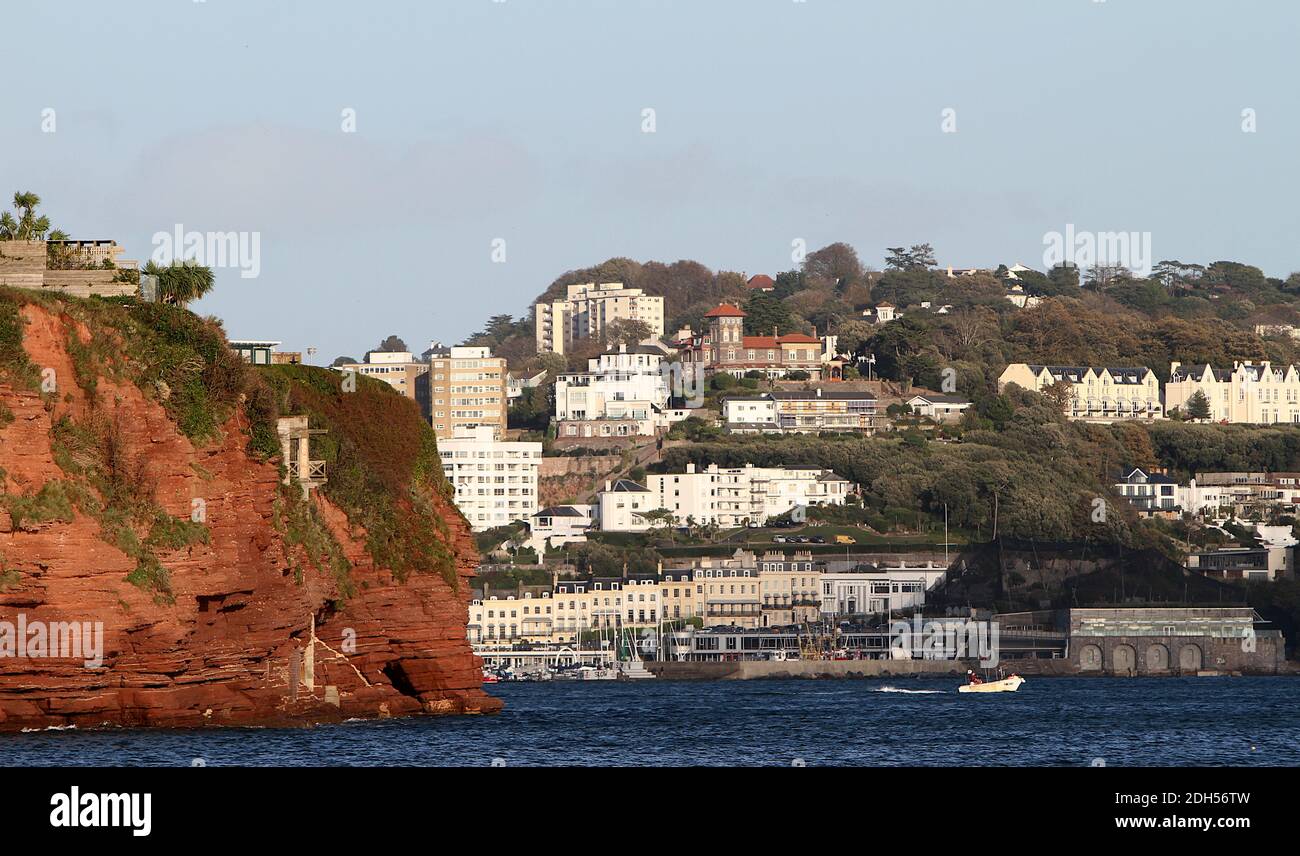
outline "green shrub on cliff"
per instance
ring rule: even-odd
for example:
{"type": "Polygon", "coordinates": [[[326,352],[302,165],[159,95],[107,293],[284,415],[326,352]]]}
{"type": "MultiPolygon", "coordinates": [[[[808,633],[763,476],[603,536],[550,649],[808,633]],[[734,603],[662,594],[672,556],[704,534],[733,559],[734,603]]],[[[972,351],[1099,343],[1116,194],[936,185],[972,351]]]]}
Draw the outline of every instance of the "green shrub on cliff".
{"type": "Polygon", "coordinates": [[[443,519],[441,508],[453,508],[432,430],[422,418],[415,403],[379,381],[355,375],[356,389],[344,392],[340,374],[308,366],[284,365],[260,368],[259,373],[275,395],[275,407],[267,411],[282,415],[308,415],[312,427],[326,430],[313,438],[313,457],[326,461],[327,482],[319,489],[345,512],[351,522],[366,529],[367,549],[378,566],[391,569],[399,581],[413,571],[430,570],[440,573],[452,588],[458,585],[450,528],[443,519]]]}
{"type": "Polygon", "coordinates": [[[46,482],[36,493],[22,494],[0,494],[0,500],[10,515],[12,522],[12,530],[18,531],[28,524],[38,524],[53,521],[70,522],[73,518],[73,508],[64,482],[54,480],[46,482]]]}
{"type": "Polygon", "coordinates": [[[0,381],[8,382],[16,388],[39,389],[39,371],[31,362],[23,346],[23,330],[25,322],[20,312],[21,303],[7,290],[0,290],[0,381]]]}

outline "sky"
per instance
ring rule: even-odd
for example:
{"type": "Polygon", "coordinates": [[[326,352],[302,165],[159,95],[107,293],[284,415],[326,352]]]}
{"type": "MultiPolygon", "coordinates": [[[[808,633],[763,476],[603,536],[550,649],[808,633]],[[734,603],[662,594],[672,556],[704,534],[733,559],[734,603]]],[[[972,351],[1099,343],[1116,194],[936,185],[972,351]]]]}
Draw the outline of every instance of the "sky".
{"type": "Polygon", "coordinates": [[[156,234],[238,232],[255,266],[218,266],[215,290],[192,308],[224,319],[228,336],[281,340],[285,350],[316,349],[312,363],[360,355],[394,333],[419,352],[432,340],[458,343],[498,312],[519,316],[559,274],[616,256],[667,262],[692,258],[714,269],[773,274],[795,267],[795,249],[845,240],[878,269],[888,246],[931,242],[941,266],[1042,265],[1046,234],[1067,231],[1148,233],[1154,259],[1247,261],[1279,277],[1300,269],[1300,57],[1300,4],[1275,0],[766,0],[275,0],[66,0],[12,5],[4,14],[6,83],[0,90],[0,204],[20,189],[39,193],[43,211],[74,237],[116,239],[127,257],[144,261],[162,245],[156,234]]]}

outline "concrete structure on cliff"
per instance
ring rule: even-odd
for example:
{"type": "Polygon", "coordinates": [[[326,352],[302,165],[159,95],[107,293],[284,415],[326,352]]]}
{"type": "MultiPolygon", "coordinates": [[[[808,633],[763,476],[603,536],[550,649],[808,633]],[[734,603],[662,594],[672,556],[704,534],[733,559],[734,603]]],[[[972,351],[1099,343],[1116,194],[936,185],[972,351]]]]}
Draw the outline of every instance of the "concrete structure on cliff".
{"type": "Polygon", "coordinates": [[[98,296],[104,297],[137,296],[141,287],[138,261],[119,259],[122,250],[113,240],[30,241],[0,241],[0,285],[83,297],[98,296]]]}

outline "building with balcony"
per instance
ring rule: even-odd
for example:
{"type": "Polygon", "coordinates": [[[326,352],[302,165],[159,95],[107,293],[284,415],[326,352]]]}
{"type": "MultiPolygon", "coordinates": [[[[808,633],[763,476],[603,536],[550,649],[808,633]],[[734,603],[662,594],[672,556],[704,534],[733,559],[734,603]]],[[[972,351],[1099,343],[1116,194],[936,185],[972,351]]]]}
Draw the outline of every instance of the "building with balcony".
{"type": "Polygon", "coordinates": [[[907,400],[906,404],[914,414],[927,418],[939,423],[952,423],[958,421],[971,405],[971,401],[961,396],[946,394],[927,393],[915,395],[907,400]]]}
{"type": "Polygon", "coordinates": [[[1209,421],[1250,424],[1300,423],[1300,374],[1295,366],[1277,367],[1266,361],[1259,363],[1235,362],[1232,371],[1218,370],[1207,364],[1193,364],[1171,363],[1170,375],[1165,387],[1165,405],[1167,409],[1177,408],[1186,415],[1190,401],[1197,392],[1203,393],[1209,404],[1209,421]]]}
{"type": "Polygon", "coordinates": [[[725,427],[730,433],[815,433],[823,431],[845,431],[869,433],[877,429],[886,420],[878,413],[876,396],[869,392],[818,389],[809,390],[776,391],[743,395],[729,395],[723,401],[722,414],[725,427]]]}
{"type": "Polygon", "coordinates": [[[798,506],[843,505],[852,485],[832,471],[817,467],[762,468],[748,464],[738,468],[719,468],[715,463],[699,470],[694,464],[687,464],[684,473],[648,475],[647,480],[650,510],[663,509],[671,512],[676,525],[710,524],[725,528],[765,524],[769,518],[788,512],[798,506]]]}
{"type": "Polygon", "coordinates": [[[458,428],[454,436],[439,441],[438,448],[445,474],[455,489],[454,501],[476,532],[528,519],[538,511],[538,480],[542,447],[541,442],[503,441],[491,425],[471,428],[458,428]]]}
{"type": "Polygon", "coordinates": [[[625,288],[622,283],[587,283],[567,286],[565,299],[538,302],[535,306],[535,337],[537,351],[564,354],[575,341],[591,339],[604,341],[609,324],[620,320],[645,322],[654,338],[664,334],[664,297],[645,294],[640,288],[625,288]]]}
{"type": "Polygon", "coordinates": [[[508,387],[509,381],[506,359],[492,356],[490,348],[455,346],[442,353],[431,349],[425,369],[415,380],[415,396],[440,441],[454,436],[458,429],[472,429],[486,426],[500,432],[507,428],[508,387]]]}
{"type": "Polygon", "coordinates": [[[926,593],[943,580],[947,569],[928,562],[925,566],[873,567],[865,565],[861,571],[823,574],[820,579],[820,613],[826,617],[865,615],[886,615],[899,610],[919,609],[924,606],[926,593]]]}
{"type": "Polygon", "coordinates": [[[555,414],[558,437],[649,436],[667,425],[666,412],[670,397],[669,381],[662,352],[654,348],[620,346],[619,350],[589,360],[587,372],[559,374],[555,386],[555,414]]]}
{"type": "Polygon", "coordinates": [[[549,506],[538,511],[529,518],[530,536],[526,544],[542,556],[548,551],[570,543],[585,543],[587,531],[595,526],[597,515],[597,505],[565,505],[549,506]]]}
{"type": "Polygon", "coordinates": [[[1008,365],[997,380],[1000,393],[1009,385],[1015,384],[1025,389],[1041,393],[1061,383],[1067,394],[1064,409],[1065,416],[1073,420],[1108,423],[1118,420],[1151,420],[1164,418],[1158,379],[1148,367],[1053,366],[1018,363],[1008,365]]]}

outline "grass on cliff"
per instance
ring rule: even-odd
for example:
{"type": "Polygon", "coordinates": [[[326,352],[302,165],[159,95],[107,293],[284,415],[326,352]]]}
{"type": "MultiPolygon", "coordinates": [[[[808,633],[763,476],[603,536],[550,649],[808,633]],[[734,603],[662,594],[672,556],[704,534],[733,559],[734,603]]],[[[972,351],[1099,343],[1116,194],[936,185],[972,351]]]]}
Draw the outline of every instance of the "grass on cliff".
{"type": "Polygon", "coordinates": [[[267,411],[283,415],[307,415],[311,426],[327,432],[312,437],[312,457],[326,462],[327,481],[320,490],[346,513],[351,523],[365,528],[367,549],[377,566],[389,568],[400,582],[415,571],[437,571],[453,589],[458,585],[451,531],[442,516],[443,509],[454,509],[432,431],[423,420],[415,403],[381,382],[357,375],[355,391],[344,391],[340,374],[320,368],[285,365],[258,369],[274,399],[263,404],[267,411]]]}
{"type": "Polygon", "coordinates": [[[71,522],[73,518],[73,511],[68,489],[63,481],[47,481],[39,490],[33,493],[15,494],[3,493],[0,497],[0,501],[9,513],[12,521],[12,529],[17,532],[26,526],[53,521],[71,522]]]}
{"type": "MultiPolygon", "coordinates": [[[[39,389],[39,371],[29,358],[23,346],[23,334],[25,322],[21,314],[22,300],[16,298],[11,289],[0,289],[0,382],[5,382],[16,388],[35,391],[39,389]]],[[[5,423],[12,420],[11,412],[5,423]]]]}
{"type": "Polygon", "coordinates": [[[209,532],[205,523],[172,516],[157,502],[151,474],[139,459],[132,459],[126,451],[121,425],[102,414],[93,413],[79,422],[64,415],[53,424],[51,439],[55,462],[68,475],[69,495],[81,511],[100,522],[100,538],[138,561],[136,569],[126,577],[129,582],[155,594],[155,601],[168,602],[172,596],[169,575],[159,556],[194,545],[209,543],[209,532]]]}

